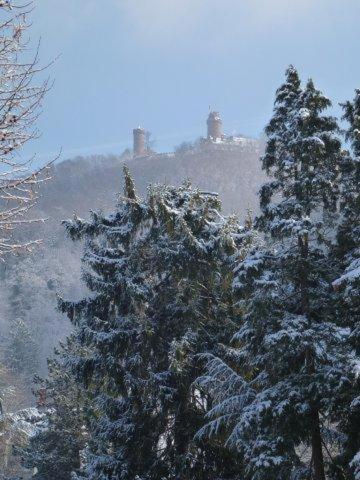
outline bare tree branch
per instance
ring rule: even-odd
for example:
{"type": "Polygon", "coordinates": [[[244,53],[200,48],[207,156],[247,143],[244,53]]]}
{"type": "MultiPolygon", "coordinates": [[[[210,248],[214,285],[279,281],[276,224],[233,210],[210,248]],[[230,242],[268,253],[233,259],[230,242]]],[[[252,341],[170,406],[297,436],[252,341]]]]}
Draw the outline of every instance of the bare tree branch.
{"type": "Polygon", "coordinates": [[[49,79],[37,84],[38,75],[48,67],[39,66],[39,43],[36,49],[32,61],[27,61],[27,49],[29,41],[24,38],[29,28],[28,16],[34,7],[32,2],[20,4],[7,0],[0,0],[0,26],[0,258],[6,254],[21,250],[29,250],[35,245],[39,244],[39,240],[27,241],[23,243],[19,243],[14,240],[13,231],[25,224],[44,221],[41,219],[32,219],[27,215],[37,202],[38,196],[37,191],[40,184],[49,179],[49,168],[53,161],[38,169],[32,169],[33,157],[27,160],[22,158],[21,151],[28,142],[38,137],[39,133],[35,125],[41,111],[42,102],[51,85],[49,79]]]}

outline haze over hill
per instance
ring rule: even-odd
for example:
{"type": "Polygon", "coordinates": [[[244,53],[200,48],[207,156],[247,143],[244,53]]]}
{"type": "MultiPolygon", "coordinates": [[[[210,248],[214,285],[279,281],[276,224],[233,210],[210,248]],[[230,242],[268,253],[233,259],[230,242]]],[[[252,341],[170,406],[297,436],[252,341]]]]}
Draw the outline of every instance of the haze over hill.
{"type": "Polygon", "coordinates": [[[26,345],[24,368],[20,376],[28,378],[29,383],[22,381],[23,395],[7,407],[11,409],[28,404],[31,397],[29,386],[34,372],[45,373],[46,360],[59,340],[71,329],[65,316],[56,311],[57,293],[76,300],[85,291],[81,281],[81,245],[75,244],[67,238],[61,221],[75,214],[87,218],[90,210],[110,212],[114,209],[118,193],[122,191],[122,168],[125,163],[129,166],[139,193],[144,195],[149,184],[156,183],[179,184],[188,179],[201,190],[217,192],[222,200],[224,213],[236,213],[242,222],[248,209],[257,212],[257,191],[264,177],[260,167],[261,142],[245,138],[238,142],[230,139],[207,142],[200,140],[191,145],[184,144],[177,148],[175,153],[165,154],[148,153],[134,158],[129,150],[122,155],[80,157],[59,163],[53,167],[52,180],[41,187],[39,201],[33,215],[48,219],[41,227],[37,226],[35,235],[43,239],[43,244],[27,257],[15,257],[2,272],[3,283],[1,309],[2,319],[9,319],[3,327],[4,334],[2,351],[4,357],[11,334],[19,326],[15,323],[21,320],[34,340],[31,353],[26,345]]]}

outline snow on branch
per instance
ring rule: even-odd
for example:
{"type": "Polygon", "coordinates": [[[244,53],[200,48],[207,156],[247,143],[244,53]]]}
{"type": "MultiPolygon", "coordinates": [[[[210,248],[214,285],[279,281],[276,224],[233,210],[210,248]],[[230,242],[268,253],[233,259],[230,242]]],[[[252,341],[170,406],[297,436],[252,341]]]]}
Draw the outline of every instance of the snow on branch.
{"type": "Polygon", "coordinates": [[[32,2],[21,4],[5,0],[0,0],[0,257],[7,253],[23,249],[28,250],[34,245],[39,244],[38,240],[19,243],[14,240],[14,230],[28,223],[33,223],[44,219],[29,219],[28,213],[35,205],[38,197],[37,193],[39,185],[48,179],[50,163],[36,170],[32,166],[34,158],[24,160],[21,154],[23,147],[30,141],[38,138],[39,133],[35,125],[41,111],[42,102],[51,85],[48,79],[38,83],[38,77],[47,68],[39,66],[39,45],[30,61],[28,53],[29,39],[25,37],[29,29],[28,16],[34,7],[32,2]]]}

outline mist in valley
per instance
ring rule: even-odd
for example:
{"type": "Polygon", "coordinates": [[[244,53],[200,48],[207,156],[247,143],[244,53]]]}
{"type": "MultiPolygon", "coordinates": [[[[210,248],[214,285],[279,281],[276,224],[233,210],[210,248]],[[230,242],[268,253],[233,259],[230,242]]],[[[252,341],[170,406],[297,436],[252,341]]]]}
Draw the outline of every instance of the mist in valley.
{"type": "Polygon", "coordinates": [[[123,190],[123,165],[128,165],[133,176],[139,194],[145,196],[150,184],[162,184],[178,185],[188,180],[201,190],[218,193],[224,214],[236,214],[242,223],[248,214],[254,216],[258,211],[258,190],[264,178],[259,159],[263,146],[262,141],[250,139],[246,147],[196,142],[174,148],[176,153],[164,154],[150,153],[140,157],[134,157],[132,151],[126,151],[121,155],[79,157],[59,162],[52,168],[51,179],[42,186],[39,193],[39,200],[33,212],[34,217],[47,219],[42,225],[31,226],[21,232],[20,238],[35,235],[43,241],[29,256],[18,255],[2,266],[1,312],[3,337],[2,346],[3,364],[13,367],[6,358],[14,340],[10,334],[19,321],[24,322],[24,327],[33,340],[29,345],[24,337],[25,360],[18,371],[19,379],[12,395],[4,400],[4,409],[13,410],[35,403],[35,398],[32,394],[32,379],[35,374],[46,375],[47,358],[52,356],[54,347],[72,330],[68,318],[57,310],[57,294],[74,301],[87,292],[81,278],[81,261],[82,243],[70,241],[61,222],[75,215],[87,219],[91,211],[111,212],[123,190]]]}
{"type": "Polygon", "coordinates": [[[349,0],[345,8],[336,1],[234,0],[125,0],[31,1],[0,0],[0,480],[360,480],[360,312],[360,68],[353,55],[359,42],[359,2],[349,0]]]}

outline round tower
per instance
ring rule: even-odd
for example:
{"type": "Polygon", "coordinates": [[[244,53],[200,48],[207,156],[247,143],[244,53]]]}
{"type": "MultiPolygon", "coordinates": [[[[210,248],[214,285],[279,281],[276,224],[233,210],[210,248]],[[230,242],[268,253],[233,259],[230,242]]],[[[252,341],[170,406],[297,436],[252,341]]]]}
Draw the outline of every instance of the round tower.
{"type": "Polygon", "coordinates": [[[211,111],[209,114],[207,121],[207,139],[216,141],[217,139],[221,139],[223,135],[222,128],[222,120],[221,120],[219,112],[211,111]]]}
{"type": "Polygon", "coordinates": [[[145,129],[144,129],[139,126],[139,127],[133,130],[133,155],[136,156],[141,156],[146,154],[146,133],[145,129]]]}

